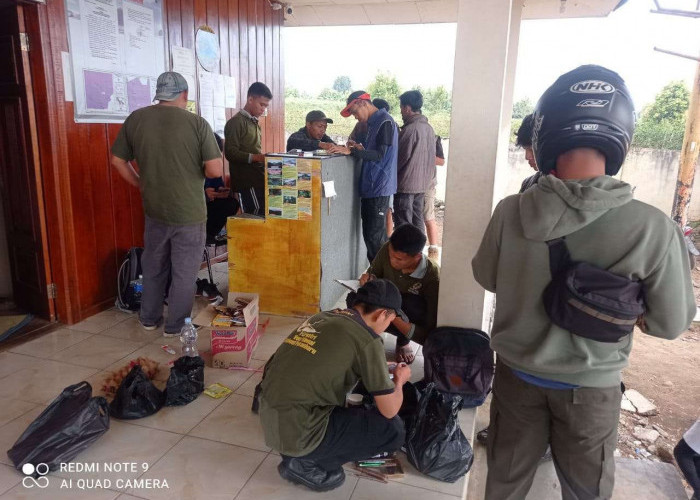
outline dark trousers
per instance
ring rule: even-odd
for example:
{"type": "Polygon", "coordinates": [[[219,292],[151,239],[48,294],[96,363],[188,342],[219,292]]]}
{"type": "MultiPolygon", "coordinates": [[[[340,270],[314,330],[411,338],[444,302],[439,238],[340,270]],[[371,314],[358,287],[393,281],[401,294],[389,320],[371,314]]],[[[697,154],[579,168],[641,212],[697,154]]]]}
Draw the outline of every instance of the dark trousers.
{"type": "Polygon", "coordinates": [[[389,207],[389,202],[390,196],[383,196],[371,198],[361,198],[361,215],[363,236],[367,251],[367,258],[371,264],[382,245],[387,241],[386,226],[386,214],[389,207]]]}
{"type": "Polygon", "coordinates": [[[698,453],[689,446],[684,439],[681,439],[674,449],[674,453],[677,463],[689,485],[693,488],[695,498],[700,499],[700,454],[698,453]]]}
{"type": "Polygon", "coordinates": [[[168,289],[168,314],[164,330],[168,333],[176,333],[182,328],[186,317],[190,317],[194,300],[196,279],[202,259],[205,242],[205,223],[186,225],[167,225],[146,216],[144,236],[144,251],[142,255],[143,283],[140,317],[143,324],[157,324],[163,315],[163,299],[168,289]]]}
{"type": "Polygon", "coordinates": [[[236,214],[239,207],[238,201],[233,198],[219,198],[211,201],[207,201],[207,213],[206,232],[208,240],[218,234],[224,226],[227,218],[236,214]]]}
{"type": "MultiPolygon", "coordinates": [[[[418,325],[423,325],[426,319],[426,312],[427,306],[424,298],[415,294],[403,293],[402,296],[402,309],[408,317],[410,323],[418,325]]],[[[387,332],[397,337],[396,346],[401,347],[409,344],[410,340],[394,326],[391,323],[387,329],[387,332]]]]}
{"type": "Polygon", "coordinates": [[[605,388],[547,389],[523,381],[507,366],[499,360],[496,370],[488,436],[486,500],[519,500],[525,498],[532,484],[538,464],[550,444],[556,472],[560,482],[563,500],[591,500],[608,499],[612,496],[615,464],[614,458],[620,409],[621,392],[619,386],[605,388]]]}
{"type": "Polygon", "coordinates": [[[360,408],[350,408],[336,407],[331,414],[324,438],[318,447],[308,455],[299,458],[312,460],[327,471],[335,471],[345,463],[369,458],[382,452],[395,452],[403,445],[405,438],[404,424],[398,416],[388,419],[381,415],[377,409],[367,410],[360,408]]]}
{"type": "Polygon", "coordinates": [[[396,193],[394,196],[393,215],[394,225],[397,227],[403,224],[409,223],[417,227],[424,232],[424,193],[396,193]]]}

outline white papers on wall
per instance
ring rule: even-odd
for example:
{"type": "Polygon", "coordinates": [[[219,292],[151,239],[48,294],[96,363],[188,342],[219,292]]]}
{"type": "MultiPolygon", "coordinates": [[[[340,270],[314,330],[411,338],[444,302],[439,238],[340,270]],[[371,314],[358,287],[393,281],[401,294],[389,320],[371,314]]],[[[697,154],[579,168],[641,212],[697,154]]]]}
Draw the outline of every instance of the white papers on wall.
{"type": "Polygon", "coordinates": [[[235,78],[225,75],[224,79],[225,108],[236,108],[236,85],[235,78]]]}

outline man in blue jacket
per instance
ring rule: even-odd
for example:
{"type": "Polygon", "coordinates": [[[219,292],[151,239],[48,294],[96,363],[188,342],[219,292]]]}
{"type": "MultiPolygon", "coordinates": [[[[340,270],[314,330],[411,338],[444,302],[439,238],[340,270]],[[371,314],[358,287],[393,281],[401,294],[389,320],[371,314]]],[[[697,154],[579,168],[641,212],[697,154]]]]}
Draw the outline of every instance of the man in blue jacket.
{"type": "Polygon", "coordinates": [[[397,179],[398,126],[386,110],[377,108],[372,102],[369,94],[364,91],[355,91],[347,98],[347,106],[340,112],[343,117],[353,116],[360,122],[367,122],[368,126],[366,145],[357,143],[352,146],[337,149],[339,153],[353,156],[362,160],[362,169],[360,181],[361,215],[364,239],[369,262],[371,262],[387,239],[385,225],[386,213],[389,208],[390,197],[396,193],[397,179]]]}

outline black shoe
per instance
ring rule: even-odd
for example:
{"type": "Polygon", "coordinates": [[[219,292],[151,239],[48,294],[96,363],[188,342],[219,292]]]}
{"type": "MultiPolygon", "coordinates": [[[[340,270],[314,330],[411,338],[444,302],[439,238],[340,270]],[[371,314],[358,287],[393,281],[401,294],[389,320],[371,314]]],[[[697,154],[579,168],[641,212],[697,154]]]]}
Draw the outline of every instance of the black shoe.
{"type": "Polygon", "coordinates": [[[487,427],[477,433],[476,436],[477,441],[482,444],[487,444],[488,436],[488,432],[489,428],[487,427]]]}
{"type": "Polygon", "coordinates": [[[302,485],[314,491],[321,492],[332,490],[342,485],[345,479],[345,473],[341,467],[334,471],[329,472],[317,465],[314,461],[305,459],[293,458],[289,458],[282,461],[278,466],[278,470],[281,477],[293,483],[302,485]]]}

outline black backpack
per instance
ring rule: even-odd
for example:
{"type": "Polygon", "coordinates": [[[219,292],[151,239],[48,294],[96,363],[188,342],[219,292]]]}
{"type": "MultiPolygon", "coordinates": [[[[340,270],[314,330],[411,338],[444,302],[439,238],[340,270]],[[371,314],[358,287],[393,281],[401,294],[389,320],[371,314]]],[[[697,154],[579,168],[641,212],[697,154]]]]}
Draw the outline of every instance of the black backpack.
{"type": "Polygon", "coordinates": [[[454,327],[439,327],[429,334],[423,348],[425,380],[428,383],[433,382],[438,390],[445,393],[459,394],[463,399],[463,407],[475,407],[481,405],[490,391],[494,372],[494,356],[493,351],[490,347],[490,340],[487,334],[480,330],[454,327]]]}
{"type": "Polygon", "coordinates": [[[131,247],[119,269],[117,279],[117,298],[114,305],[119,309],[126,312],[134,312],[140,310],[140,294],[136,294],[131,283],[143,274],[141,260],[143,249],[142,247],[131,247]]]}
{"type": "Polygon", "coordinates": [[[643,288],[641,281],[634,281],[587,263],[572,261],[563,237],[554,240],[546,241],[549,247],[550,267],[552,279],[543,293],[543,301],[546,312],[553,323],[573,334],[599,342],[616,343],[632,332],[639,318],[645,311],[643,288]]]}

